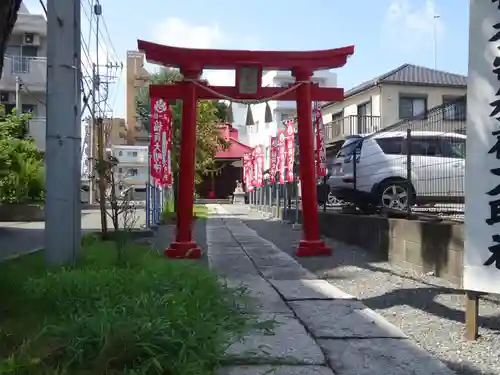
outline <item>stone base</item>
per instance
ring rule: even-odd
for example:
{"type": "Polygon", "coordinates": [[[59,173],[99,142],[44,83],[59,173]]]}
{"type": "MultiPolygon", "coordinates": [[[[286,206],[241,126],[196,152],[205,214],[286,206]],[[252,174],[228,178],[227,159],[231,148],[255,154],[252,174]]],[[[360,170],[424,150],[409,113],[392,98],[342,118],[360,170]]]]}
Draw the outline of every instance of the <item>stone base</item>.
{"type": "Polygon", "coordinates": [[[234,192],[233,195],[233,204],[245,204],[245,193],[243,192],[234,192]]]}
{"type": "Polygon", "coordinates": [[[201,258],[201,249],[193,242],[173,242],[169,248],[165,250],[164,254],[169,258],[186,259],[197,259],[201,258]]]}
{"type": "Polygon", "coordinates": [[[302,257],[319,256],[331,256],[331,249],[328,248],[322,240],[311,240],[313,241],[305,240],[301,240],[297,249],[296,250],[296,256],[302,257]]]}

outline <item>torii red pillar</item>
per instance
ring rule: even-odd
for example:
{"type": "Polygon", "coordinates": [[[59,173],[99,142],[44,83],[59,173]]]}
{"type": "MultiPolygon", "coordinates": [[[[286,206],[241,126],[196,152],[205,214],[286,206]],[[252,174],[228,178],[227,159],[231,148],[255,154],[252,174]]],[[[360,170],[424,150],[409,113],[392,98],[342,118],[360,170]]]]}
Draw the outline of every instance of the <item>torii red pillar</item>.
{"type": "Polygon", "coordinates": [[[211,50],[181,48],[161,45],[138,40],[138,49],[144,52],[147,60],[168,67],[179,67],[185,81],[170,85],[150,85],[150,96],[166,100],[179,99],[183,100],[180,157],[179,188],[176,237],[170,248],[165,250],[166,256],[180,258],[197,258],[201,255],[199,247],[193,242],[191,230],[194,195],[196,132],[196,103],[198,99],[218,100],[230,97],[235,100],[246,100],[251,99],[264,100],[272,97],[276,100],[297,100],[297,106],[300,161],[299,171],[302,189],[303,223],[303,237],[296,251],[297,256],[309,256],[328,255],[332,252],[319,237],[312,115],[312,101],[342,101],[345,95],[342,88],[323,88],[310,82],[314,71],[335,68],[345,65],[348,56],[352,55],[354,51],[353,46],[330,50],[298,52],[211,50]],[[204,69],[236,69],[236,87],[214,87],[198,80],[204,69]],[[296,79],[296,88],[261,87],[262,70],[291,70],[296,79]]]}

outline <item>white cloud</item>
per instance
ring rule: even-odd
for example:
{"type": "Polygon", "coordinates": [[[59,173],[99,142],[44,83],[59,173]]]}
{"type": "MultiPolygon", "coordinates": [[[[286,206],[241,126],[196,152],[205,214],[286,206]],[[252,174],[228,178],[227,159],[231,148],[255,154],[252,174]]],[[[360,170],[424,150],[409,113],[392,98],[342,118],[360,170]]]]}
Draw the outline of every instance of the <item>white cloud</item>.
{"type": "MultiPolygon", "coordinates": [[[[187,22],[178,18],[169,18],[164,22],[153,29],[153,37],[155,42],[168,45],[182,47],[208,49],[220,49],[229,48],[233,44],[238,44],[240,48],[254,49],[257,43],[255,39],[249,36],[241,38],[242,40],[235,41],[223,33],[217,24],[195,25],[187,22]]],[[[235,76],[234,71],[218,70],[216,71],[206,70],[203,75],[212,85],[229,86],[234,84],[235,76]]]]}
{"type": "Polygon", "coordinates": [[[418,2],[407,0],[392,0],[386,12],[385,32],[389,38],[388,42],[397,46],[406,52],[416,52],[424,50],[429,50],[433,48],[434,34],[438,41],[444,36],[444,26],[441,18],[434,18],[438,15],[434,0],[426,0],[418,2]]]}

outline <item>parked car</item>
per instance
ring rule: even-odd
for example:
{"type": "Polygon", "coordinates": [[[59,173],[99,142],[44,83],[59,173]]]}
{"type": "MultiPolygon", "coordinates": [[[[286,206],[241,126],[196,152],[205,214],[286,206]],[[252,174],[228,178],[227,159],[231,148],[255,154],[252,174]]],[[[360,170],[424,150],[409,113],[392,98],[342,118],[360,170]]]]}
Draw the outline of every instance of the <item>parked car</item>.
{"type": "Polygon", "coordinates": [[[425,131],[412,131],[411,136],[411,145],[408,153],[407,132],[393,131],[374,135],[357,135],[348,137],[332,164],[331,175],[328,180],[332,194],[339,199],[356,204],[362,211],[371,211],[378,207],[397,210],[404,210],[411,204],[463,202],[466,146],[466,136],[462,134],[425,131]],[[408,155],[410,155],[410,168],[407,167],[408,155]],[[408,169],[412,174],[408,182],[408,169]],[[353,159],[357,165],[355,169],[353,159]]]}

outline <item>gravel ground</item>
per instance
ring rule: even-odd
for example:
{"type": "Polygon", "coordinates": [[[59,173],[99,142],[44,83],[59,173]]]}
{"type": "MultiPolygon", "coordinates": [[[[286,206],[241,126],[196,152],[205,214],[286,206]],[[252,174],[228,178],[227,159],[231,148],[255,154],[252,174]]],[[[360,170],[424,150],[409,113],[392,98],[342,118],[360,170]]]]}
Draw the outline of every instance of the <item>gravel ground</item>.
{"type": "MultiPolygon", "coordinates": [[[[460,375],[500,375],[500,303],[492,300],[482,300],[480,306],[479,332],[481,336],[477,342],[468,342],[463,339],[464,329],[464,299],[461,291],[456,289],[452,284],[438,278],[426,275],[417,275],[376,260],[369,254],[361,249],[326,239],[327,243],[335,250],[331,257],[311,259],[305,258],[296,258],[302,265],[346,292],[356,296],[368,306],[402,329],[413,340],[447,364],[460,375]]],[[[297,244],[300,238],[300,231],[293,230],[290,225],[285,225],[273,220],[262,220],[258,214],[244,215],[245,209],[232,206],[224,206],[229,211],[234,212],[251,228],[257,231],[260,236],[274,243],[282,250],[293,256],[297,244]]]]}

